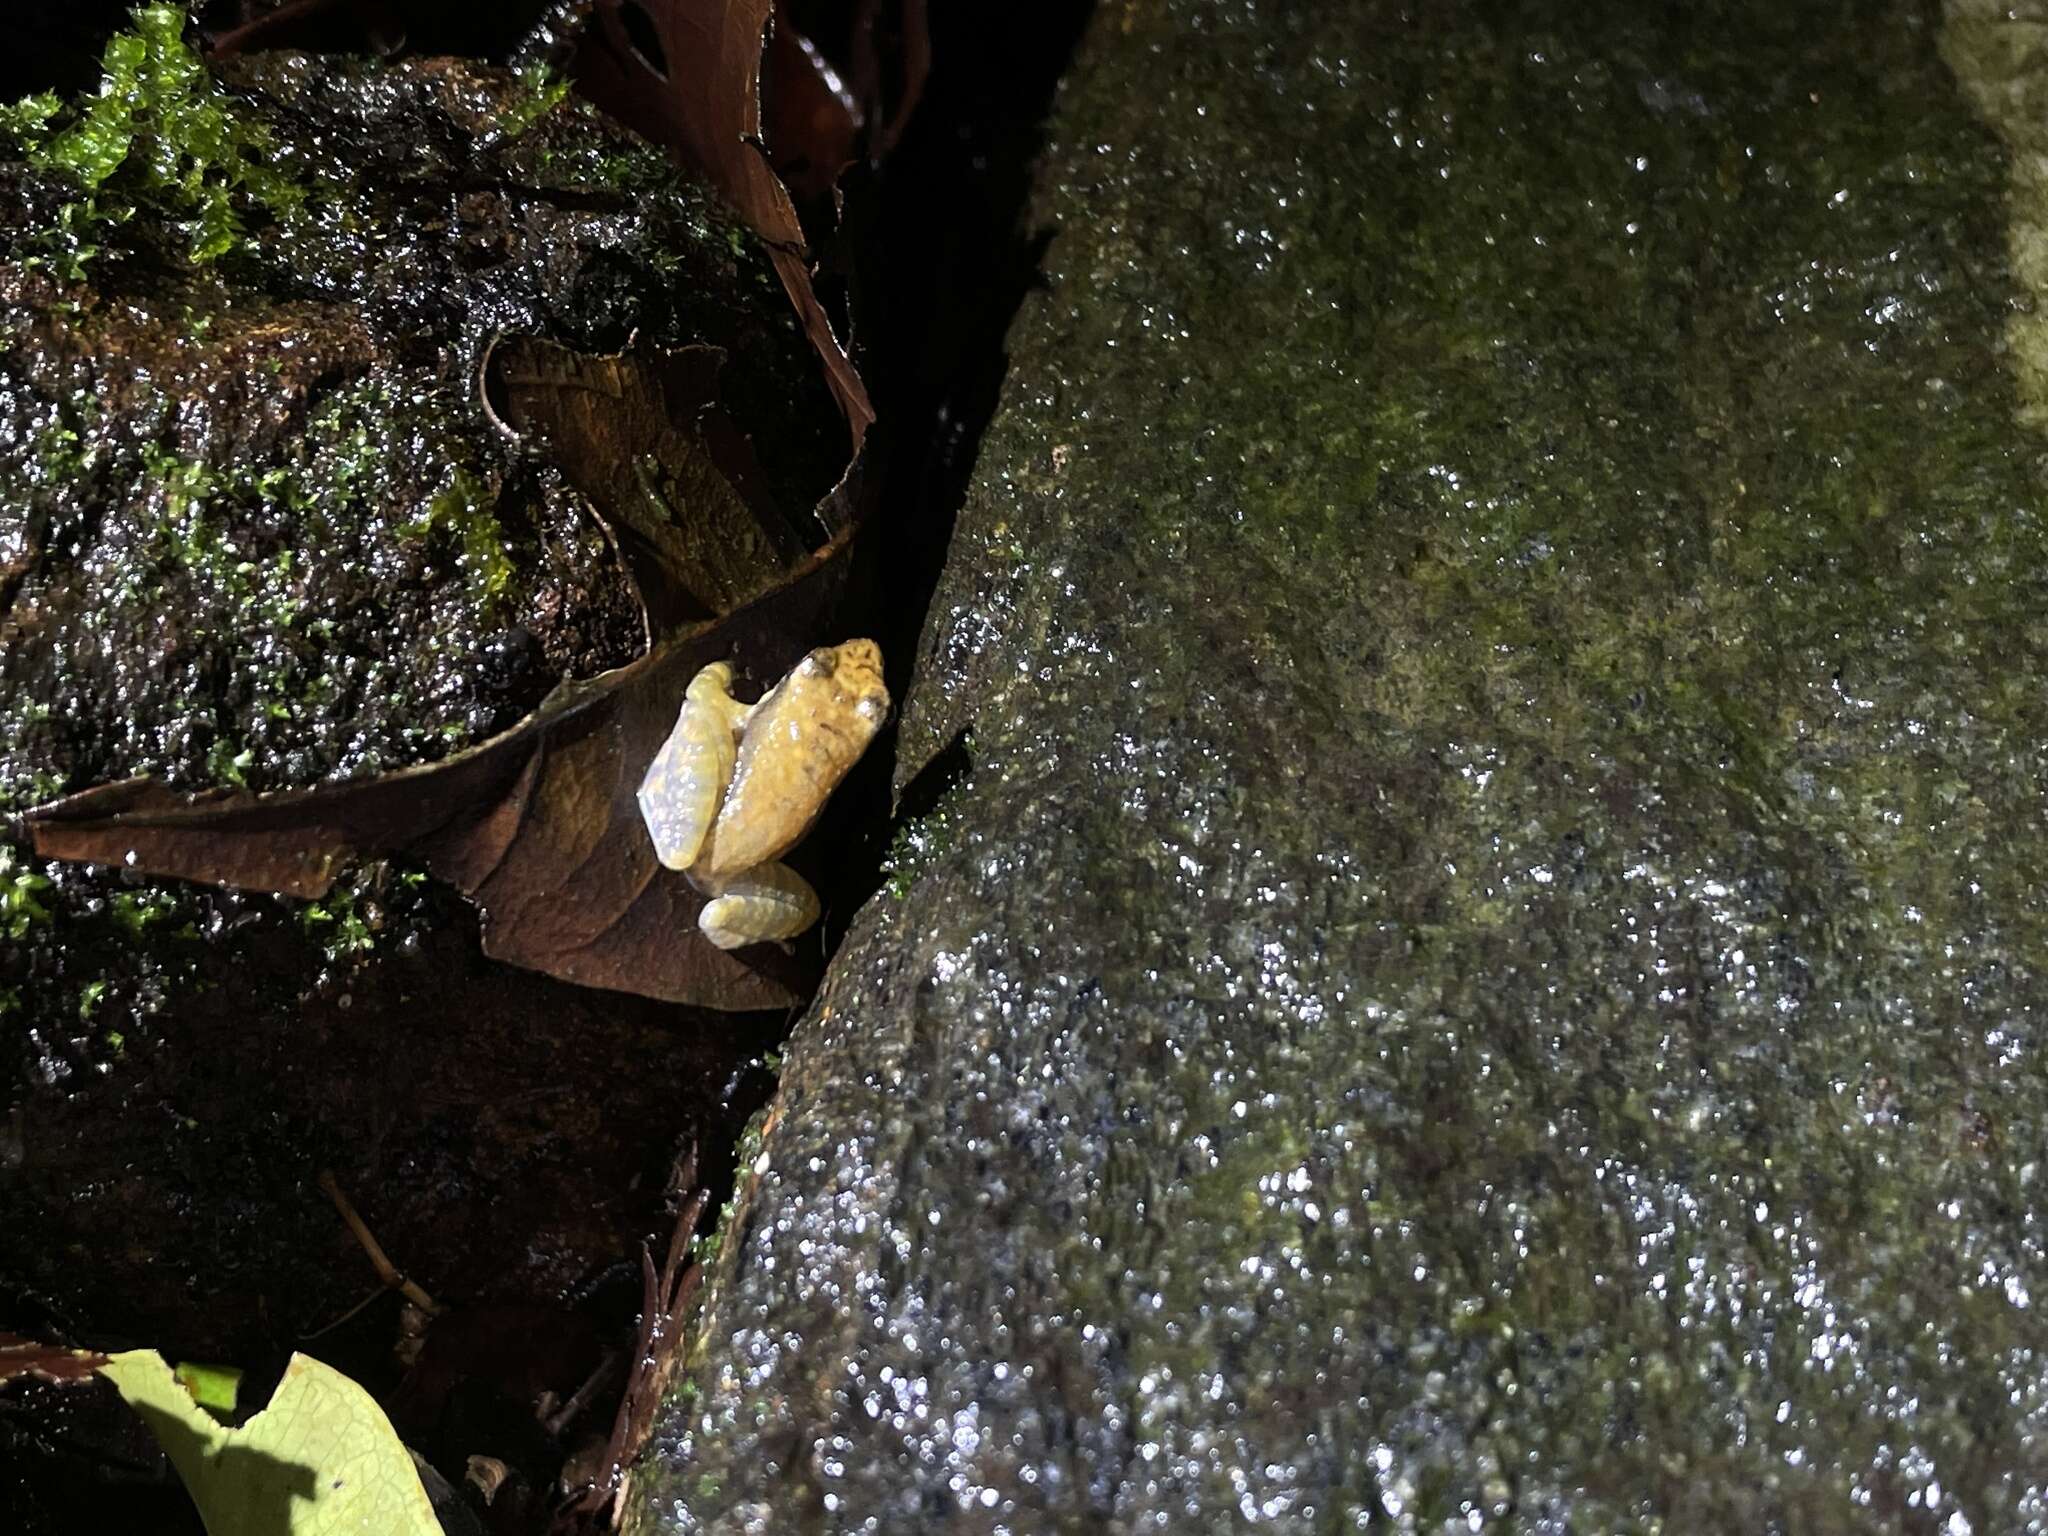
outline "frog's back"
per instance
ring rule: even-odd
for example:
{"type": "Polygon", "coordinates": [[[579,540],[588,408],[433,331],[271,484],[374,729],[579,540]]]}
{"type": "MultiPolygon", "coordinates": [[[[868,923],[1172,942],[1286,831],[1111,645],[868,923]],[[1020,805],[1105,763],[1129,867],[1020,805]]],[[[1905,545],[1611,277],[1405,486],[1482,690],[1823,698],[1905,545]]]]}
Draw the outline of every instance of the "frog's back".
{"type": "Polygon", "coordinates": [[[742,737],[730,788],[699,858],[699,869],[713,881],[729,878],[779,857],[803,837],[822,810],[825,801],[870,744],[888,715],[890,699],[882,679],[880,649],[873,640],[858,639],[813,651],[755,706],[742,737]]]}

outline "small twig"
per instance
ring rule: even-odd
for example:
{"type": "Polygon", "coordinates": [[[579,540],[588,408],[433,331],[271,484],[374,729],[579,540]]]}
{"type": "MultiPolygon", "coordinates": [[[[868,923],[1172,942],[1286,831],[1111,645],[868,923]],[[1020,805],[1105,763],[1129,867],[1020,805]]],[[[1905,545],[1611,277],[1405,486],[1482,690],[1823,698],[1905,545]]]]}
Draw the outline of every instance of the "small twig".
{"type": "Polygon", "coordinates": [[[607,1350],[597,1367],[559,1409],[541,1421],[550,1437],[557,1439],[588,1405],[592,1398],[614,1378],[622,1363],[617,1351],[607,1350]]]}
{"type": "Polygon", "coordinates": [[[327,1323],[314,1330],[300,1335],[301,1342],[309,1342],[317,1339],[347,1323],[370,1305],[388,1294],[388,1288],[381,1285],[327,1323]]]}
{"type": "Polygon", "coordinates": [[[417,1307],[430,1315],[437,1315],[443,1310],[434,1299],[393,1265],[374,1236],[342,1191],[330,1170],[322,1169],[317,1178],[318,1186],[330,1197],[342,1219],[366,1254],[380,1280],[387,1289],[396,1289],[417,1307]]]}
{"type": "Polygon", "coordinates": [[[477,396],[481,411],[487,422],[500,436],[513,445],[521,445],[524,440],[523,435],[501,417],[490,400],[489,371],[493,355],[505,332],[501,328],[490,336],[477,365],[476,376],[477,396]]]}
{"type": "MultiPolygon", "coordinates": [[[[626,1471],[651,1435],[654,1417],[680,1360],[681,1344],[677,1334],[702,1278],[702,1266],[689,1258],[691,1243],[711,1193],[699,1186],[679,1212],[661,1271],[656,1272],[649,1249],[642,1247],[643,1303],[636,1350],[606,1450],[605,1472],[565,1510],[603,1522],[607,1528],[616,1527],[623,1512],[623,1493],[626,1471]]],[[[673,1187],[686,1190],[696,1183],[696,1157],[694,1148],[678,1171],[673,1187]]]]}

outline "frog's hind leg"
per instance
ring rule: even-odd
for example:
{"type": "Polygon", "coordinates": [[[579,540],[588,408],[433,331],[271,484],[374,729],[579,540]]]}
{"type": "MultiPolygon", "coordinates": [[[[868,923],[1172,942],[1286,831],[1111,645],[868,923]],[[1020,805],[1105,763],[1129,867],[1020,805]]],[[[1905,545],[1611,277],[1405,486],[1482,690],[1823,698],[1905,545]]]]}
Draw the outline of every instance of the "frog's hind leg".
{"type": "Polygon", "coordinates": [[[777,861],[747,871],[722,883],[716,895],[704,907],[699,918],[699,929],[714,946],[728,951],[748,944],[789,939],[809,928],[820,916],[820,902],[814,890],[800,875],[777,861]]]}
{"type": "Polygon", "coordinates": [[[663,866],[683,870],[696,860],[721,805],[732,776],[737,753],[735,711],[742,721],[749,709],[730,698],[731,666],[716,662],[698,672],[690,684],[675,727],[648,768],[637,793],[642,815],[663,866]]]}

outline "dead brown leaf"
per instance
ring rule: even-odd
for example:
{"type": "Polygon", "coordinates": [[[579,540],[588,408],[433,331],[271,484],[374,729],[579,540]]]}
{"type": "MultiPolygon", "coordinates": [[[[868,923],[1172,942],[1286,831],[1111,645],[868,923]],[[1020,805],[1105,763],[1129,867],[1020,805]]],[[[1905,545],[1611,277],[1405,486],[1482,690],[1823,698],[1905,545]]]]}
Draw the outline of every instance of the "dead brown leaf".
{"type": "Polygon", "coordinates": [[[98,1367],[107,1362],[107,1355],[42,1343],[9,1333],[0,1332],[0,1385],[26,1377],[61,1385],[90,1381],[98,1367]]]}
{"type": "Polygon", "coordinates": [[[842,172],[856,159],[864,119],[858,104],[818,48],[782,16],[771,31],[763,62],[766,76],[764,111],[768,120],[764,141],[777,174],[794,196],[808,200],[834,194],[842,172]]]}
{"type": "Polygon", "coordinates": [[[763,688],[794,664],[824,631],[841,591],[854,530],[851,525],[780,585],[714,622],[695,625],[664,640],[639,661],[590,680],[562,684],[520,725],[449,759],[363,781],[264,795],[218,791],[190,795],[142,778],[89,789],[31,811],[26,825],[38,856],[122,867],[153,875],[319,898],[349,862],[407,853],[470,896],[483,913],[483,949],[491,957],[568,980],[702,1007],[741,1010],[787,1007],[808,993],[807,965],[771,945],[724,953],[696,937],[703,899],[682,875],[660,867],[634,801],[640,777],[672,725],[689,677],[712,660],[731,660],[739,674],[763,688]]]}
{"type": "Polygon", "coordinates": [[[689,1307],[704,1277],[703,1265],[691,1255],[691,1247],[711,1192],[697,1183],[697,1157],[693,1149],[676,1172],[672,1194],[688,1194],[673,1225],[664,1263],[657,1273],[649,1251],[642,1247],[643,1300],[636,1348],[602,1463],[593,1480],[568,1499],[551,1528],[552,1536],[573,1536],[573,1532],[614,1529],[624,1482],[652,1436],[656,1415],[686,1357],[689,1307]]]}
{"type": "Polygon", "coordinates": [[[771,260],[823,364],[829,384],[847,417],[856,452],[875,415],[864,386],[816,296],[804,252],[805,240],[794,204],[769,162],[760,140],[759,81],[764,36],[773,9],[772,0],[596,0],[572,69],[578,89],[604,111],[675,155],[683,164],[701,174],[768,245],[771,260]]]}
{"type": "MultiPolygon", "coordinates": [[[[848,420],[855,452],[875,415],[864,385],[815,294],[796,208],[762,148],[759,79],[774,0],[594,0],[571,70],[580,93],[707,180],[769,247],[769,256],[848,420]]],[[[211,39],[214,57],[271,48],[344,48],[360,43],[386,55],[423,42],[443,48],[462,46],[464,8],[441,0],[291,0],[211,39]]],[[[805,174],[835,177],[848,159],[856,125],[831,123],[835,103],[829,91],[806,99],[821,128],[818,145],[846,141],[805,174]]]]}

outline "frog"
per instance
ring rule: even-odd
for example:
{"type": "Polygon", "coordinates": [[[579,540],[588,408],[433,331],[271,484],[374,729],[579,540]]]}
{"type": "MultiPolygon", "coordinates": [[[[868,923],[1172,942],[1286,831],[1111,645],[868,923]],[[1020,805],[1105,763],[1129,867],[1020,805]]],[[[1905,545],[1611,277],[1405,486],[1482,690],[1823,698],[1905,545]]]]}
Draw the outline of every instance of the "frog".
{"type": "Polygon", "coordinates": [[[705,665],[690,681],[674,728],[645,772],[636,797],[660,864],[681,873],[708,899],[698,917],[699,932],[721,950],[792,939],[817,922],[821,907],[814,888],[779,859],[811,830],[831,794],[878,734],[891,708],[879,645],[869,638],[812,650],[752,706],[731,697],[734,669],[726,661],[705,665]]]}

